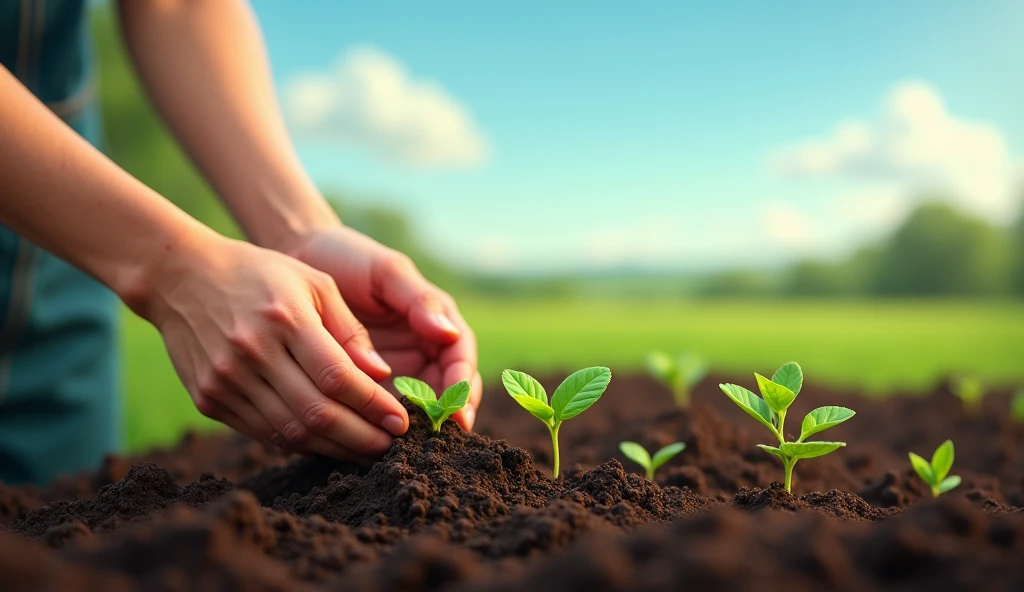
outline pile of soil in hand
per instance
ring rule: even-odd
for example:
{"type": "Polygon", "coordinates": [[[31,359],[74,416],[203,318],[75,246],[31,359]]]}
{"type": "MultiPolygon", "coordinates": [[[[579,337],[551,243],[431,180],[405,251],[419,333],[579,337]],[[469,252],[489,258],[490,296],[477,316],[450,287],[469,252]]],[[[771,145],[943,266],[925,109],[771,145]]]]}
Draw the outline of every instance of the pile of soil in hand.
{"type": "MultiPolygon", "coordinates": [[[[794,416],[826,403],[850,406],[859,415],[828,433],[850,445],[835,454],[798,463],[793,496],[782,489],[780,463],[754,446],[772,437],[717,391],[718,376],[699,385],[690,411],[675,410],[667,390],[644,377],[616,377],[600,402],[561,429],[564,476],[549,478],[550,444],[546,428],[497,388],[487,391],[475,434],[465,434],[448,421],[436,436],[419,410],[410,407],[411,428],[380,461],[367,469],[318,457],[287,459],[234,435],[191,436],[179,450],[157,452],[137,461],[112,457],[100,470],[60,481],[46,489],[0,487],[0,580],[6,589],[193,589],[197,587],[266,590],[320,589],[345,590],[640,590],[735,587],[796,590],[842,589],[959,590],[1024,588],[1024,492],[1024,428],[1007,420],[1007,393],[990,395],[979,415],[968,417],[943,385],[927,398],[905,396],[879,400],[807,385],[797,401],[794,416]],[[947,436],[956,438],[957,456],[953,472],[965,478],[962,487],[935,501],[912,473],[905,455],[910,449],[926,455],[947,436]],[[629,438],[652,448],[680,440],[688,448],[660,471],[656,483],[646,480],[617,451],[618,442],[629,438]]],[[[544,381],[550,392],[559,380],[544,381]]]]}

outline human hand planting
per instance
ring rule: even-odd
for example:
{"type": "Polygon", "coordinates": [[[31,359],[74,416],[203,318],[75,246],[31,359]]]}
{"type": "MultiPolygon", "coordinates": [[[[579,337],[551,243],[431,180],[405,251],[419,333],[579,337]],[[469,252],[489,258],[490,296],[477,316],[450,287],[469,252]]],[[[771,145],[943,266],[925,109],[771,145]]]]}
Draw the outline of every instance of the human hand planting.
{"type": "Polygon", "coordinates": [[[125,301],[161,331],[173,364],[200,412],[253,438],[294,452],[314,452],[338,458],[355,460],[378,456],[387,450],[394,435],[402,434],[408,429],[408,415],[397,399],[376,383],[390,374],[387,366],[376,353],[365,330],[345,304],[331,277],[287,256],[211,233],[192,238],[186,245],[167,254],[137,285],[144,287],[125,301]]]}
{"type": "Polygon", "coordinates": [[[482,381],[477,369],[477,347],[475,335],[464,320],[451,296],[426,280],[406,256],[377,242],[354,230],[339,225],[316,230],[288,244],[283,251],[333,277],[344,299],[376,347],[395,374],[418,378],[438,391],[462,381],[469,381],[471,389],[467,404],[451,418],[467,430],[471,431],[482,394],[482,381]]]}

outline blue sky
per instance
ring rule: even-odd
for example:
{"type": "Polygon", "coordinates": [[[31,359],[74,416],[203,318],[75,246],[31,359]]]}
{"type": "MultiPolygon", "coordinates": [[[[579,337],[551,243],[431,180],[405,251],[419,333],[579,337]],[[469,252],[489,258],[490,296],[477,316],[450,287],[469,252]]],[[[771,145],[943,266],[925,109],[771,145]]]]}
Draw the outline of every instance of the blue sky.
{"type": "Polygon", "coordinates": [[[297,5],[266,0],[254,3],[267,37],[275,78],[303,161],[322,188],[405,209],[432,250],[454,263],[491,271],[536,271],[629,266],[670,269],[700,269],[736,265],[772,265],[807,256],[836,257],[893,227],[923,189],[955,187],[958,205],[999,222],[1011,215],[1007,186],[1020,178],[1024,133],[1024,78],[1019,74],[1024,47],[1024,3],[1009,1],[707,3],[661,2],[308,2],[297,5]],[[395,67],[408,85],[436,99],[403,107],[401,90],[395,91],[400,123],[375,126],[360,120],[375,112],[376,75],[385,77],[395,67]],[[370,84],[361,107],[346,98],[370,84]],[[453,117],[451,125],[439,125],[431,107],[453,117]]]}

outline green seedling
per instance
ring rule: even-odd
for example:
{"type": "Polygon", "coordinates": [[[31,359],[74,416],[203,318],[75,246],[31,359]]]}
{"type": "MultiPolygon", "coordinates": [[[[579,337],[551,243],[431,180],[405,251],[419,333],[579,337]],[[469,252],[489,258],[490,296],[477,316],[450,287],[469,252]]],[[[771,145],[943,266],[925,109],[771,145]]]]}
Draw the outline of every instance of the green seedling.
{"type": "Polygon", "coordinates": [[[947,476],[952,466],[954,459],[954,446],[951,440],[946,440],[935,451],[930,463],[913,452],[909,453],[909,458],[913,467],[922,480],[930,486],[933,497],[937,497],[961,485],[961,478],[955,475],[947,476]]]}
{"type": "Polygon", "coordinates": [[[606,367],[589,367],[576,372],[567,377],[557,388],[551,397],[550,404],[545,389],[536,379],[522,372],[506,369],[502,374],[502,381],[509,394],[523,407],[547,426],[551,435],[553,451],[553,477],[557,478],[559,474],[560,458],[558,438],[559,428],[563,422],[580,414],[594,404],[606,390],[611,378],[611,370],[606,367]]]}
{"type": "Polygon", "coordinates": [[[681,408],[685,408],[689,406],[692,388],[707,375],[707,364],[704,359],[694,353],[685,353],[674,358],[662,352],[653,352],[646,358],[646,365],[649,372],[657,379],[665,384],[672,390],[676,405],[681,408]]]}
{"type": "Polygon", "coordinates": [[[1014,396],[1011,402],[1011,416],[1017,423],[1024,423],[1024,389],[1020,389],[1014,396]]]}
{"type": "Polygon", "coordinates": [[[645,448],[636,442],[628,441],[623,441],[619,446],[620,450],[625,456],[645,469],[647,479],[653,480],[657,469],[685,449],[685,443],[677,442],[664,447],[657,451],[652,457],[645,448]]]}
{"type": "Polygon", "coordinates": [[[798,460],[823,456],[845,446],[845,442],[805,441],[808,437],[844,422],[854,416],[855,412],[845,407],[835,406],[820,407],[807,414],[803,420],[799,439],[793,442],[786,442],[784,428],[787,412],[802,388],[803,374],[799,365],[793,361],[782,366],[770,380],[758,374],[755,375],[762,397],[740,386],[732,384],[720,384],[722,391],[743,410],[770,430],[778,438],[779,446],[757,445],[762,449],[782,459],[785,475],[785,489],[791,493],[793,468],[798,460]]]}
{"type": "Polygon", "coordinates": [[[410,401],[425,412],[431,421],[434,433],[439,433],[443,422],[463,407],[468,400],[470,392],[470,383],[466,381],[461,381],[447,388],[438,399],[434,390],[424,382],[410,377],[396,377],[394,381],[396,389],[410,401]]]}
{"type": "Polygon", "coordinates": [[[952,382],[951,389],[954,395],[958,397],[962,402],[964,409],[969,413],[974,414],[979,411],[984,393],[983,385],[981,380],[975,376],[961,376],[955,378],[952,382]]]}

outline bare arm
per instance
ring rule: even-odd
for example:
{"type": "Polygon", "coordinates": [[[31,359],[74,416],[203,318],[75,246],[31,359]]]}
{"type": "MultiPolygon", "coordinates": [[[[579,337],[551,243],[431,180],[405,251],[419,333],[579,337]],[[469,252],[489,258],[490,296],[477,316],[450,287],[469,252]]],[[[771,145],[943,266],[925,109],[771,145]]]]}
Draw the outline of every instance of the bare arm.
{"type": "Polygon", "coordinates": [[[162,258],[185,251],[190,244],[216,239],[212,232],[118,167],[61,121],[40,102],[5,68],[0,69],[0,138],[0,222],[90,274],[111,288],[132,307],[145,304],[150,272],[162,258]]]}
{"type": "Polygon", "coordinates": [[[281,249],[286,243],[317,229],[339,225],[338,219],[303,170],[294,151],[277,104],[260,29],[247,3],[239,0],[179,1],[129,0],[119,4],[125,40],[140,75],[153,100],[181,142],[248,235],[256,244],[281,249]]]}

